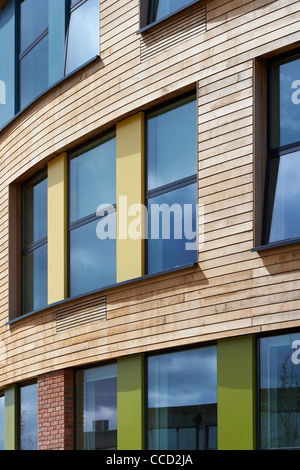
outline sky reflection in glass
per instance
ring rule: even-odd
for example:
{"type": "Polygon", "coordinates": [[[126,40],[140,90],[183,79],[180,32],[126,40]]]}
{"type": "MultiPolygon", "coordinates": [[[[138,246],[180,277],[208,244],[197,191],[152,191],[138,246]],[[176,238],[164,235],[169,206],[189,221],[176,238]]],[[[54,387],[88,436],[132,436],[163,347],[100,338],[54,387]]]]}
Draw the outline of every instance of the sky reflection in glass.
{"type": "Polygon", "coordinates": [[[272,170],[271,174],[272,182],[271,186],[275,188],[274,201],[271,222],[269,242],[292,238],[300,236],[300,212],[299,208],[300,196],[300,152],[298,151],[277,158],[272,160],[272,170]]]}

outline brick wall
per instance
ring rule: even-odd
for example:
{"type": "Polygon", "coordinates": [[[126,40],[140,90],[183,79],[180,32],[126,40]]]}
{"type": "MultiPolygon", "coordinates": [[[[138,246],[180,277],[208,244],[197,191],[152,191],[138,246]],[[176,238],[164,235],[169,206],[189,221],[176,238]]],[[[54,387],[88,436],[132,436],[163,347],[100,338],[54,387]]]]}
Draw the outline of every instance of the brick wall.
{"type": "Polygon", "coordinates": [[[69,369],[57,371],[39,376],[38,381],[38,450],[74,450],[74,372],[69,369]]]}

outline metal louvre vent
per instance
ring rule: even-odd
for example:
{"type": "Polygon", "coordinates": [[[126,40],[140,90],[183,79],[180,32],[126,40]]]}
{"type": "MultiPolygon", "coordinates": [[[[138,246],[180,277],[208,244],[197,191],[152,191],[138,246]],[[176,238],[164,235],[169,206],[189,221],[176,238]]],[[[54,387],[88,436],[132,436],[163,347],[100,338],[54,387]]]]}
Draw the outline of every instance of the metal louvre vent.
{"type": "Polygon", "coordinates": [[[56,333],[72,328],[78,327],[92,322],[106,319],[107,308],[106,310],[107,303],[106,300],[106,296],[102,296],[97,298],[75,303],[67,307],[63,308],[56,313],[56,333]]]}
{"type": "Polygon", "coordinates": [[[196,5],[177,16],[171,17],[169,21],[155,27],[142,36],[140,45],[141,61],[145,61],[158,54],[186,40],[206,31],[206,7],[205,3],[200,5],[196,5]]]}

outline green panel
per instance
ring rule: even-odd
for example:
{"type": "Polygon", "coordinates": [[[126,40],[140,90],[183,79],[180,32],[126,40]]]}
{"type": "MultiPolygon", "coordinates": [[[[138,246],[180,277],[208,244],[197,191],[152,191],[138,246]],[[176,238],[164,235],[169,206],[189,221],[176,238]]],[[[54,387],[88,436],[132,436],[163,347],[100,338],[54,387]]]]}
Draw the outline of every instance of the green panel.
{"type": "Polygon", "coordinates": [[[256,380],[255,367],[255,339],[252,335],[243,337],[233,338],[218,341],[218,448],[221,450],[254,450],[256,445],[255,434],[255,384],[256,380]]]}
{"type": "Polygon", "coordinates": [[[5,450],[17,450],[17,394],[16,387],[13,386],[5,390],[5,450]]]}
{"type": "Polygon", "coordinates": [[[66,5],[65,1],[59,0],[49,0],[49,75],[49,86],[53,85],[64,77],[65,42],[66,34],[66,5]]]}
{"type": "Polygon", "coordinates": [[[118,390],[117,394],[118,418],[118,450],[144,450],[144,359],[142,355],[137,355],[119,359],[117,363],[118,371],[118,390]]]}

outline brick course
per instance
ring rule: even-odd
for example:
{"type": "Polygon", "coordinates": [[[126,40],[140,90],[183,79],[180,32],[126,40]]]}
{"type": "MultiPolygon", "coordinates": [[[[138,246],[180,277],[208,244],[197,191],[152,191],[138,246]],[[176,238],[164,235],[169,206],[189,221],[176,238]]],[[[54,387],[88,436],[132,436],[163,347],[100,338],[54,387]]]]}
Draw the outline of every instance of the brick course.
{"type": "Polygon", "coordinates": [[[73,370],[67,369],[41,375],[38,379],[38,450],[74,450],[74,374],[73,370]]]}

